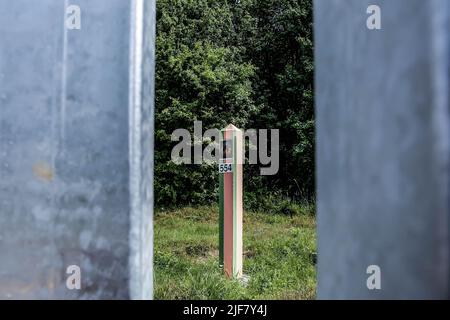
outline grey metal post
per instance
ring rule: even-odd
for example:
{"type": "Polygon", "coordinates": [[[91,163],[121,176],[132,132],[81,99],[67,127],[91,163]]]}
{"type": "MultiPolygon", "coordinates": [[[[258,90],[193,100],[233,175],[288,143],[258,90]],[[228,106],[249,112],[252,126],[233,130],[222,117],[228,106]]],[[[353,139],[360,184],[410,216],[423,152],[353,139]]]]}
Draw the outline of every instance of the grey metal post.
{"type": "Polygon", "coordinates": [[[449,254],[450,150],[449,91],[450,34],[449,22],[450,2],[445,0],[315,0],[316,80],[318,219],[318,299],[364,298],[449,298],[449,254]],[[368,5],[378,5],[381,10],[381,30],[369,30],[366,25],[368,5]],[[381,290],[369,290],[366,282],[370,275],[365,272],[370,265],[378,265],[381,271],[381,290]]]}
{"type": "Polygon", "coordinates": [[[152,299],[152,284],[153,148],[154,49],[155,29],[155,1],[127,0],[0,0],[0,299],[129,299],[152,299]],[[71,4],[81,8],[81,29],[68,28],[66,10],[71,4]],[[67,268],[72,265],[79,266],[81,271],[81,289],[71,289],[65,284],[68,277],[67,268]]]}

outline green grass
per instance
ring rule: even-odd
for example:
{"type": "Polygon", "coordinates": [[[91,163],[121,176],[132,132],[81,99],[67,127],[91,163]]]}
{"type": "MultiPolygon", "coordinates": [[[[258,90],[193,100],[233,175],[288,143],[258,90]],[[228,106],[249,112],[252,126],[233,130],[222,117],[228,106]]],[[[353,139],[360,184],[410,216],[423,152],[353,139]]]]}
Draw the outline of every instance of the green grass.
{"type": "Polygon", "coordinates": [[[288,216],[249,212],[244,213],[244,273],[250,277],[248,284],[244,285],[236,280],[230,280],[225,277],[218,265],[218,209],[214,207],[203,207],[199,208],[186,208],[170,211],[161,211],[156,213],[155,221],[154,252],[155,280],[155,299],[308,299],[315,299],[316,271],[314,263],[316,248],[315,219],[311,207],[292,217],[288,216]]]}

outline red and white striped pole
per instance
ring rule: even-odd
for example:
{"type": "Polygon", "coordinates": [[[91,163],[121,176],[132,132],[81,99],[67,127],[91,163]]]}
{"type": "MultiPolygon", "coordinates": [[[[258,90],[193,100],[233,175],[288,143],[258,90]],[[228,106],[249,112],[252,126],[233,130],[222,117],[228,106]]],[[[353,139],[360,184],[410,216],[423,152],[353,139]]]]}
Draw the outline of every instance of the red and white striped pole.
{"type": "Polygon", "coordinates": [[[219,196],[220,228],[219,253],[220,265],[223,266],[224,272],[228,277],[238,278],[242,277],[243,243],[242,235],[243,205],[243,132],[231,124],[221,131],[221,159],[219,165],[219,196]]]}

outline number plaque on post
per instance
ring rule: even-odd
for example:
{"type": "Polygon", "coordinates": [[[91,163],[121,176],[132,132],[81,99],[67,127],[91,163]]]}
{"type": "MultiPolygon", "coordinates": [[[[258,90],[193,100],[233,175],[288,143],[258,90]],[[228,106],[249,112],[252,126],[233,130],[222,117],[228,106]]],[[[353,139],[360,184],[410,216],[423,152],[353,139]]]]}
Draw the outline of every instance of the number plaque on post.
{"type": "Polygon", "coordinates": [[[230,124],[226,128],[221,131],[221,141],[220,150],[221,154],[219,164],[219,212],[220,216],[219,239],[219,255],[220,265],[223,266],[224,272],[228,277],[238,278],[242,276],[242,258],[243,250],[242,231],[243,209],[243,186],[242,182],[243,178],[243,135],[241,130],[230,124]]]}

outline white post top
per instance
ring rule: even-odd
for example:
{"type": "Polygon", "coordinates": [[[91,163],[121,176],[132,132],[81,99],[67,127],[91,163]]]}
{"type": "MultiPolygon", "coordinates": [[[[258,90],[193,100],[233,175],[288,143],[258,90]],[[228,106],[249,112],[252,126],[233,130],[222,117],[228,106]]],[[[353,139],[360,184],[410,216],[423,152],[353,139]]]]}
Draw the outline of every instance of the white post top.
{"type": "Polygon", "coordinates": [[[223,131],[241,131],[241,130],[232,124],[230,124],[225,128],[221,130],[223,131]]]}

